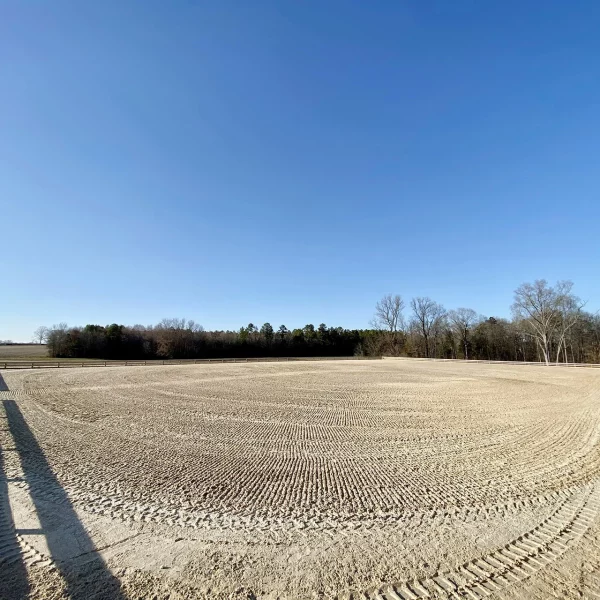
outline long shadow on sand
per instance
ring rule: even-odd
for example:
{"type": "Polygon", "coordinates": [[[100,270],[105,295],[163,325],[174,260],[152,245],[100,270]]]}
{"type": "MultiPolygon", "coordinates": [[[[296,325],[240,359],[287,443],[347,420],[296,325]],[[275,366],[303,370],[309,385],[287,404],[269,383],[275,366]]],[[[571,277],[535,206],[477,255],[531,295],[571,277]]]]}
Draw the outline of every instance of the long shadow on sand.
{"type": "MultiPolygon", "coordinates": [[[[20,549],[9,499],[7,476],[4,467],[4,454],[12,449],[7,444],[3,443],[7,436],[4,430],[0,439],[0,574],[0,598],[12,598],[16,600],[21,600],[29,596],[29,585],[26,568],[20,549]]],[[[0,427],[6,428],[6,417],[3,413],[0,417],[0,427]]],[[[0,384],[4,383],[0,374],[0,384]]],[[[0,391],[5,391],[0,385],[0,391]]]]}
{"type": "MultiPolygon", "coordinates": [[[[40,524],[40,530],[34,533],[44,535],[51,556],[62,578],[65,587],[64,597],[73,600],[124,600],[124,595],[117,579],[113,576],[78,517],[69,498],[54,474],[40,446],[24,418],[17,403],[10,398],[2,401],[8,427],[21,463],[24,478],[40,524]]],[[[6,479],[4,475],[0,487],[1,514],[10,516],[6,523],[13,523],[8,500],[6,479]]],[[[24,583],[21,587],[26,591],[28,587],[25,567],[22,563],[22,572],[24,583]]],[[[2,521],[0,527],[2,532],[11,535],[10,527],[2,521]]],[[[17,583],[19,573],[14,576],[17,583]]],[[[25,597],[14,594],[14,598],[25,597]]],[[[13,524],[12,532],[16,533],[13,524]]]]}

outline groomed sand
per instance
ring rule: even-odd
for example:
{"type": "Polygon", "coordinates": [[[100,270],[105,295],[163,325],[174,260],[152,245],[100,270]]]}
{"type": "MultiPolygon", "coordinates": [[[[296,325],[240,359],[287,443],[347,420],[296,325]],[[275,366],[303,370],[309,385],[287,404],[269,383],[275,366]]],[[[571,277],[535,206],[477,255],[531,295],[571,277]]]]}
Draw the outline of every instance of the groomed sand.
{"type": "Polygon", "coordinates": [[[600,370],[389,360],[44,370],[3,371],[0,441],[4,473],[0,474],[0,597],[15,598],[304,598],[348,596],[393,600],[424,597],[563,598],[600,598],[600,529],[597,515],[600,504],[600,370]]]}

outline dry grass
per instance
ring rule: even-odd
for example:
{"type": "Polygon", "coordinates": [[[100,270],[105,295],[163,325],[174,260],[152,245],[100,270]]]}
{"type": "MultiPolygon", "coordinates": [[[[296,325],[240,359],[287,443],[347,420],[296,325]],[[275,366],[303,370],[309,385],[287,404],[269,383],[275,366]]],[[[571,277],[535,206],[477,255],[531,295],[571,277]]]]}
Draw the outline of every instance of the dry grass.
{"type": "MultiPolygon", "coordinates": [[[[354,591],[373,598],[410,598],[425,594],[476,598],[492,591],[498,596],[541,598],[563,585],[562,597],[583,597],[592,593],[600,557],[597,527],[600,420],[600,371],[517,366],[477,365],[385,360],[380,362],[277,363],[212,365],[3,373],[9,391],[1,395],[14,398],[81,517],[118,572],[124,590],[133,597],[174,594],[217,597],[329,597],[354,591]],[[175,575],[165,580],[161,567],[166,562],[175,575]]],[[[22,474],[16,455],[6,454],[7,472],[17,480],[22,474]]],[[[16,512],[16,518],[26,514],[26,501],[16,512]]]]}
{"type": "Polygon", "coordinates": [[[42,360],[48,358],[47,347],[45,344],[20,344],[16,345],[0,345],[0,359],[13,360],[42,360]]]}

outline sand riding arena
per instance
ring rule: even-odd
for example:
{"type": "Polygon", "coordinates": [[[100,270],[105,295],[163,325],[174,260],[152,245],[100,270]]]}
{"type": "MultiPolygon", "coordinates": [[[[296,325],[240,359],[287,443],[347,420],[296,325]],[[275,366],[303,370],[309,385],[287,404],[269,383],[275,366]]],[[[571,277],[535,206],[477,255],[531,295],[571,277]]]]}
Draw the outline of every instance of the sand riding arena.
{"type": "Polygon", "coordinates": [[[386,600],[425,598],[600,598],[600,369],[449,363],[390,359],[379,361],[329,361],[0,371],[0,598],[364,598],[386,600]]]}

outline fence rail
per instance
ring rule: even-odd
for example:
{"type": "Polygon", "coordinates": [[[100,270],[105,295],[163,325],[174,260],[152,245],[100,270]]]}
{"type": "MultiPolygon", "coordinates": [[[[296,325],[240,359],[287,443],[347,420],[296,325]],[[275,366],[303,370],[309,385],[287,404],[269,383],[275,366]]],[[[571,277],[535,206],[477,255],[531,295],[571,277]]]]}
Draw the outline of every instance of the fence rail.
{"type": "Polygon", "coordinates": [[[522,361],[507,361],[493,360],[469,359],[431,358],[403,357],[382,356],[382,358],[389,360],[418,361],[449,362],[455,362],[471,364],[494,364],[515,365],[553,367],[566,367],[589,368],[600,368],[600,364],[590,363],[558,363],[550,362],[548,365],[544,362],[522,361]]]}
{"type": "Polygon", "coordinates": [[[76,368],[99,367],[142,366],[158,366],[221,363],[277,362],[317,361],[338,360],[378,360],[383,357],[347,356],[349,357],[275,357],[253,358],[226,358],[192,359],[144,360],[129,360],[125,361],[111,360],[63,360],[26,361],[22,360],[0,360],[0,369],[24,369],[47,368],[76,368]]]}
{"type": "Polygon", "coordinates": [[[360,360],[378,360],[382,359],[408,361],[455,362],[473,364],[494,364],[534,366],[590,368],[600,368],[600,364],[588,363],[551,363],[547,365],[543,362],[486,360],[476,359],[472,360],[439,358],[422,358],[382,356],[373,357],[353,356],[338,356],[334,357],[280,357],[185,359],[145,360],[129,360],[125,361],[113,360],[76,360],[78,359],[33,361],[23,360],[0,360],[0,369],[70,368],[107,367],[136,366],[159,366],[220,363],[278,362],[360,360]]]}

